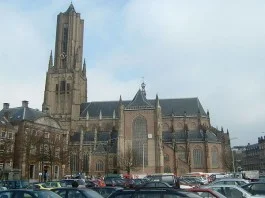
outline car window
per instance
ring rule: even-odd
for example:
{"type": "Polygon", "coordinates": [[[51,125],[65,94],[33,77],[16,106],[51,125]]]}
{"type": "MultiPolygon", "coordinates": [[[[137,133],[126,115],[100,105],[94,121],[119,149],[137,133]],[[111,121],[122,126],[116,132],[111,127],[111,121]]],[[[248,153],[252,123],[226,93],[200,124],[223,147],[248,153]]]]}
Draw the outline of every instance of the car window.
{"type": "Polygon", "coordinates": [[[253,184],[252,189],[252,190],[257,191],[265,191],[265,184],[253,184]]]}
{"type": "Polygon", "coordinates": [[[83,195],[82,194],[80,191],[75,190],[69,190],[68,193],[68,198],[87,198],[83,195]]]}
{"type": "Polygon", "coordinates": [[[208,192],[197,192],[198,195],[204,198],[215,198],[215,196],[208,192]]]}
{"type": "Polygon", "coordinates": [[[236,185],[238,184],[234,181],[225,181],[224,184],[227,185],[236,185]]]}
{"type": "Polygon", "coordinates": [[[212,189],[218,192],[223,195],[225,195],[225,192],[223,187],[212,187],[212,189]]]}
{"type": "Polygon", "coordinates": [[[238,186],[239,184],[241,186],[247,184],[243,181],[238,181],[236,182],[238,186]]]}
{"type": "Polygon", "coordinates": [[[29,194],[31,193],[25,192],[23,194],[23,191],[19,197],[22,198],[33,198],[36,196],[29,194]],[[21,197],[21,195],[22,195],[22,196],[21,197]]]}
{"type": "Polygon", "coordinates": [[[52,191],[54,192],[61,196],[62,197],[66,197],[66,190],[61,190],[57,189],[52,191]]]}
{"type": "Polygon", "coordinates": [[[11,198],[13,194],[12,192],[0,192],[0,198],[11,198]]]}

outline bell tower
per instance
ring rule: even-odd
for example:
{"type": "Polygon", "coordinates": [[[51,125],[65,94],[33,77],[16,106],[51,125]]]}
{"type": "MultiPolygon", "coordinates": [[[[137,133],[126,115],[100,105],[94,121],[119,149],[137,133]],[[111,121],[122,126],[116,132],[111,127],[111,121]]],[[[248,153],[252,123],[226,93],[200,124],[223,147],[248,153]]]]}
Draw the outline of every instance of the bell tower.
{"type": "Polygon", "coordinates": [[[87,89],[86,66],[85,62],[82,57],[83,51],[83,42],[84,20],[80,18],[80,13],[77,13],[72,3],[64,13],[60,13],[57,17],[57,23],[55,47],[54,60],[53,64],[53,55],[51,51],[46,78],[46,82],[44,96],[44,101],[42,106],[42,110],[49,113],[52,116],[59,119],[62,126],[66,129],[73,129],[75,121],[79,120],[80,110],[80,105],[87,101],[87,89]]]}

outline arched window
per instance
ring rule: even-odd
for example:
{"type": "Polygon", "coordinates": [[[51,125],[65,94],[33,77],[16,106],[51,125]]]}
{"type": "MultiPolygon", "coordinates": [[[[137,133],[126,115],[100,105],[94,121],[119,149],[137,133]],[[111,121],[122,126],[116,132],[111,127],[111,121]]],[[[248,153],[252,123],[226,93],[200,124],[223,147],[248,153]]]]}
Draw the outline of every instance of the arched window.
{"type": "Polygon", "coordinates": [[[104,164],[102,160],[98,160],[96,163],[96,171],[103,171],[104,169],[104,164]]]}
{"type": "Polygon", "coordinates": [[[73,153],[71,156],[71,165],[70,163],[72,171],[74,172],[78,172],[79,163],[78,156],[76,153],[73,153]]]}
{"type": "Polygon", "coordinates": [[[193,151],[193,158],[194,168],[203,168],[203,154],[202,149],[198,147],[199,148],[195,148],[193,151]]]}
{"type": "Polygon", "coordinates": [[[83,158],[83,170],[86,172],[90,171],[89,170],[89,157],[88,153],[84,153],[83,158]]]}
{"type": "Polygon", "coordinates": [[[132,149],[134,152],[132,153],[136,156],[133,156],[135,165],[138,166],[143,165],[143,161],[144,163],[144,165],[148,165],[148,155],[147,131],[147,122],[145,118],[138,116],[133,122],[133,127],[132,125],[133,130],[133,134],[132,149]]]}
{"type": "Polygon", "coordinates": [[[178,149],[178,158],[182,160],[182,161],[186,161],[186,149],[184,147],[180,146],[178,149]]]}
{"type": "Polygon", "coordinates": [[[171,168],[169,166],[165,166],[164,169],[164,173],[171,173],[171,168]]]}
{"type": "Polygon", "coordinates": [[[164,154],[164,161],[169,161],[169,155],[168,154],[164,154]]]}
{"type": "Polygon", "coordinates": [[[218,151],[217,147],[214,146],[211,150],[212,168],[218,168],[218,151]]]}

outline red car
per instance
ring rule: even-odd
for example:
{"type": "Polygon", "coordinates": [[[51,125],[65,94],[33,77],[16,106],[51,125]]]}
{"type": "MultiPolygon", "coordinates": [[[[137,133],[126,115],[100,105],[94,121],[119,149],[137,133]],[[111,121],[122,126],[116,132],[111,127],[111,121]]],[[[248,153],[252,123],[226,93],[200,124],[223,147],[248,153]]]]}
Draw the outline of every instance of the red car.
{"type": "Polygon", "coordinates": [[[195,193],[202,197],[213,198],[227,198],[221,194],[217,192],[212,190],[213,189],[202,188],[204,189],[198,188],[190,188],[192,189],[187,189],[187,191],[195,193]]]}

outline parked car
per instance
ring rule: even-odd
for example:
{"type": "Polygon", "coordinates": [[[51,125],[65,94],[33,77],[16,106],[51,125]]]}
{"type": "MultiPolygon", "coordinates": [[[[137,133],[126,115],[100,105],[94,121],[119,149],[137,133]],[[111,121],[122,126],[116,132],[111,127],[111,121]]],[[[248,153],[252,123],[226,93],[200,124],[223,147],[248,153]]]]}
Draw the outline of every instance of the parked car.
{"type": "Polygon", "coordinates": [[[201,198],[200,196],[195,194],[191,192],[189,192],[178,190],[171,188],[144,188],[142,189],[128,189],[118,190],[112,193],[108,198],[134,198],[134,197],[148,198],[152,197],[153,198],[167,197],[174,198],[184,197],[197,198],[201,198]]]}
{"type": "Polygon", "coordinates": [[[84,180],[82,179],[64,179],[60,181],[64,183],[65,183],[67,187],[72,187],[72,184],[75,180],[77,182],[79,186],[77,187],[86,187],[86,184],[84,180]]]}
{"type": "Polygon", "coordinates": [[[118,190],[124,189],[120,187],[112,187],[108,186],[106,187],[98,187],[90,188],[93,190],[97,192],[105,198],[107,197],[114,192],[118,190]]]}
{"type": "Polygon", "coordinates": [[[151,181],[155,181],[164,182],[168,183],[168,184],[173,186],[175,184],[176,180],[176,178],[174,174],[168,174],[164,173],[166,174],[156,174],[148,175],[147,178],[151,181]]]}
{"type": "Polygon", "coordinates": [[[24,189],[28,188],[29,184],[29,182],[28,181],[20,180],[3,180],[5,181],[1,181],[1,184],[2,186],[7,188],[8,189],[24,189]]]}
{"type": "Polygon", "coordinates": [[[63,198],[71,198],[75,197],[90,198],[103,198],[99,193],[91,189],[83,188],[73,188],[69,187],[71,188],[56,188],[51,190],[59,195],[63,198]]]}
{"type": "Polygon", "coordinates": [[[193,188],[189,189],[186,191],[193,192],[204,198],[226,198],[225,196],[218,192],[211,189],[196,188],[193,188]]]}
{"type": "Polygon", "coordinates": [[[265,195],[265,182],[254,182],[241,186],[243,189],[247,191],[253,195],[265,195]]]}
{"type": "Polygon", "coordinates": [[[234,185],[214,185],[212,186],[208,186],[206,187],[214,190],[220,193],[226,197],[229,198],[253,198],[262,198],[260,197],[264,198],[264,196],[263,195],[259,196],[257,195],[253,195],[248,192],[242,188],[238,186],[234,185]]]}
{"type": "Polygon", "coordinates": [[[155,182],[151,182],[145,183],[145,184],[140,187],[142,188],[172,188],[172,186],[165,182],[153,181],[155,182]]]}
{"type": "Polygon", "coordinates": [[[62,197],[52,191],[44,190],[39,190],[21,189],[15,189],[11,190],[8,190],[0,191],[0,197],[3,198],[25,198],[23,197],[30,198],[60,198],[62,197]]]}
{"type": "Polygon", "coordinates": [[[55,188],[66,187],[66,183],[65,182],[57,181],[52,181],[50,182],[45,182],[46,186],[53,188],[55,188]]]}
{"type": "Polygon", "coordinates": [[[217,180],[207,185],[207,186],[218,185],[236,185],[241,186],[249,183],[249,181],[244,179],[234,178],[227,178],[223,179],[217,180]]]}

